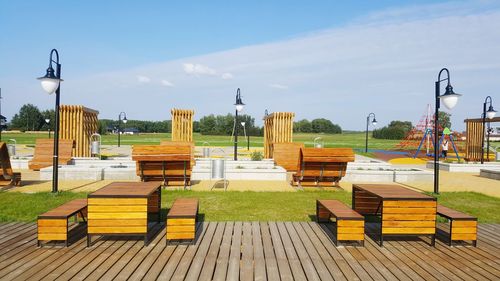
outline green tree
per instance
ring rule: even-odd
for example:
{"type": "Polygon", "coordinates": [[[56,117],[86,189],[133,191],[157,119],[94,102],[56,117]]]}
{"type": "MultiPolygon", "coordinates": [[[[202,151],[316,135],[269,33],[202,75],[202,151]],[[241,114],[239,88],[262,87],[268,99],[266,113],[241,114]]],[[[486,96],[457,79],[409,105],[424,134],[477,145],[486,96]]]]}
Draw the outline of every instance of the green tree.
{"type": "Polygon", "coordinates": [[[43,116],[37,106],[30,104],[23,105],[18,113],[14,115],[11,121],[11,125],[10,125],[12,129],[17,129],[23,131],[27,131],[31,130],[35,131],[41,128],[45,122],[43,116]]]}
{"type": "Polygon", "coordinates": [[[312,131],[312,126],[310,121],[306,119],[302,119],[302,120],[295,122],[294,123],[294,132],[301,133],[311,133],[312,131]]]}
{"type": "Polygon", "coordinates": [[[340,126],[332,123],[330,120],[323,118],[319,118],[311,121],[312,132],[317,133],[319,133],[341,134],[342,130],[340,126]]]}
{"type": "Polygon", "coordinates": [[[439,115],[438,113],[439,119],[439,124],[443,130],[445,128],[450,128],[451,130],[451,114],[443,111],[439,111],[439,115]]]}
{"type": "Polygon", "coordinates": [[[396,121],[391,121],[388,126],[383,127],[379,129],[373,130],[372,134],[373,138],[382,139],[403,139],[412,128],[412,123],[409,121],[404,121],[394,120],[396,121]]]}

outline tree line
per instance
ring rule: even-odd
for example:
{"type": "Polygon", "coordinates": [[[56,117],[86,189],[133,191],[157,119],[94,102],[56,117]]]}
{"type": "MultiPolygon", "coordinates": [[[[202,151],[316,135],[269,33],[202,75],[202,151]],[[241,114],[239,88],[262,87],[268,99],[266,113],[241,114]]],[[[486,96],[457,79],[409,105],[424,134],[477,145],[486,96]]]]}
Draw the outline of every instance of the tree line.
{"type": "MultiPolygon", "coordinates": [[[[240,135],[246,134],[252,136],[263,136],[263,127],[257,126],[253,117],[245,114],[239,116],[236,123],[234,116],[230,114],[224,115],[216,115],[212,114],[203,117],[198,121],[193,121],[193,131],[205,135],[231,135],[237,126],[240,135]],[[246,125],[243,129],[242,121],[246,125]]],[[[54,130],[55,116],[53,109],[45,110],[41,110],[33,104],[25,104],[20,108],[19,112],[14,115],[10,123],[8,123],[7,129],[11,130],[30,131],[54,130]],[[44,120],[49,119],[48,123],[44,120]]],[[[98,129],[98,133],[104,134],[116,131],[119,125],[122,130],[126,128],[135,128],[142,133],[171,133],[172,127],[171,120],[154,121],[134,120],[127,120],[127,123],[118,124],[119,120],[105,119],[99,119],[98,129]]],[[[299,133],[320,133],[341,134],[342,130],[340,126],[325,118],[319,118],[311,121],[303,119],[294,123],[294,132],[299,133]]]]}

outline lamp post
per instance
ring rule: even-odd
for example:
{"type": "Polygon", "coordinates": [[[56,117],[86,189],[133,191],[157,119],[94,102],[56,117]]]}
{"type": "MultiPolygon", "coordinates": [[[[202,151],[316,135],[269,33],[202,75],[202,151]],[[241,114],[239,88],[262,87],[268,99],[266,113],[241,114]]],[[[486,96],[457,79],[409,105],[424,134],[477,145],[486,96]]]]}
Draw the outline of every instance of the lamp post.
{"type": "Polygon", "coordinates": [[[453,88],[450,83],[450,78],[449,71],[446,67],[440,70],[438,75],[438,79],[435,83],[435,100],[434,133],[434,193],[439,194],[439,135],[439,116],[440,100],[442,100],[446,108],[450,110],[457,104],[458,99],[461,95],[453,92],[453,88]],[[440,83],[447,80],[447,85],[445,89],[445,93],[442,95],[440,95],[440,83]],[[441,80],[441,74],[446,71],[447,77],[441,80]]]}
{"type": "Polygon", "coordinates": [[[244,130],[244,134],[247,140],[247,150],[249,150],[249,135],[247,135],[246,130],[246,126],[245,128],[246,122],[241,122],[241,124],[244,130]]]}
{"type": "Polygon", "coordinates": [[[51,138],[50,129],[49,122],[50,124],[50,119],[48,118],[46,118],[45,121],[48,126],[48,138],[50,139],[51,138]]]}
{"type": "MultiPolygon", "coordinates": [[[[493,109],[491,96],[487,96],[483,104],[482,123],[483,127],[482,128],[482,132],[481,153],[481,164],[485,163],[484,162],[484,142],[485,128],[486,118],[491,119],[495,117],[497,111],[493,109]],[[486,110],[488,102],[489,102],[489,106],[488,110],[486,110]]],[[[488,129],[487,152],[486,150],[488,162],[489,160],[489,135],[490,133],[488,129]]]]}
{"type": "Polygon", "coordinates": [[[126,113],[121,111],[118,117],[118,147],[120,147],[120,143],[121,127],[121,123],[122,121],[125,125],[127,122],[126,113]]]}
{"type": "Polygon", "coordinates": [[[369,152],[368,151],[368,133],[370,117],[373,116],[372,125],[376,127],[377,121],[374,113],[370,113],[367,117],[366,122],[366,127],[365,144],[365,153],[369,152]]]}
{"type": "Polygon", "coordinates": [[[37,78],[41,81],[42,88],[49,94],[51,94],[55,92],[56,96],[55,107],[55,129],[54,134],[53,157],[53,171],[52,188],[52,192],[54,193],[58,192],[58,163],[59,141],[59,115],[60,93],[60,82],[62,82],[61,75],[61,65],[59,62],[59,55],[57,49],[52,49],[50,53],[49,63],[49,67],[47,68],[45,76],[37,78]],[[51,64],[55,63],[56,67],[56,71],[55,72],[51,64]],[[55,60],[52,58],[55,54],[55,60]]]}
{"type": "MultiPolygon", "coordinates": [[[[240,88],[237,89],[235,107],[236,108],[235,113],[235,124],[237,124],[238,120],[238,112],[240,112],[243,110],[244,104],[241,99],[240,88]]],[[[238,133],[238,126],[235,126],[235,130],[234,147],[234,160],[237,161],[237,157],[238,133]]]]}

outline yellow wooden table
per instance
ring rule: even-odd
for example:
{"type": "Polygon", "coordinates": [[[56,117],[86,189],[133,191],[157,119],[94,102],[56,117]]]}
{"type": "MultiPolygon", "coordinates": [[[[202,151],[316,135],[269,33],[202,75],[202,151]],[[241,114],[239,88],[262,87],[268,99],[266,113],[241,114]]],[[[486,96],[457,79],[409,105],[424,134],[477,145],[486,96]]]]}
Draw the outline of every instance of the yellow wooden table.
{"type": "Polygon", "coordinates": [[[359,213],[363,215],[373,215],[381,217],[380,238],[379,243],[382,247],[384,235],[427,235],[431,236],[431,245],[435,246],[437,201],[436,198],[424,194],[398,185],[390,184],[354,184],[352,194],[352,208],[359,213]]]}
{"type": "Polygon", "coordinates": [[[158,222],[160,222],[161,198],[161,182],[114,182],[88,195],[88,218],[87,247],[91,246],[91,238],[95,235],[139,235],[144,236],[144,244],[148,245],[148,219],[153,214],[157,215],[158,222]]]}

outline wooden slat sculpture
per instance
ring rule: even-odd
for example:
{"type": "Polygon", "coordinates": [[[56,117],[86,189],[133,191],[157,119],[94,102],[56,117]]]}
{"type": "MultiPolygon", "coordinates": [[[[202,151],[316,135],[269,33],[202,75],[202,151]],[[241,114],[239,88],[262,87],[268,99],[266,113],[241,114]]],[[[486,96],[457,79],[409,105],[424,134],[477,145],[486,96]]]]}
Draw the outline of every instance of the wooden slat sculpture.
{"type": "Polygon", "coordinates": [[[274,112],[264,117],[264,158],[273,158],[273,144],[278,143],[291,143],[293,140],[293,123],[294,113],[290,112],[274,112]]]}
{"type": "Polygon", "coordinates": [[[61,105],[59,110],[60,114],[60,124],[59,135],[60,139],[67,139],[76,141],[73,153],[73,157],[90,157],[90,136],[98,131],[98,111],[79,105],[61,105]]]}
{"type": "Polygon", "coordinates": [[[171,109],[172,131],[172,141],[178,141],[193,142],[193,122],[194,110],[171,109]]]}
{"type": "Polygon", "coordinates": [[[354,162],[354,151],[350,148],[301,148],[300,153],[299,168],[293,176],[292,184],[302,186],[337,186],[341,178],[345,176],[348,162],[354,162]]]}

